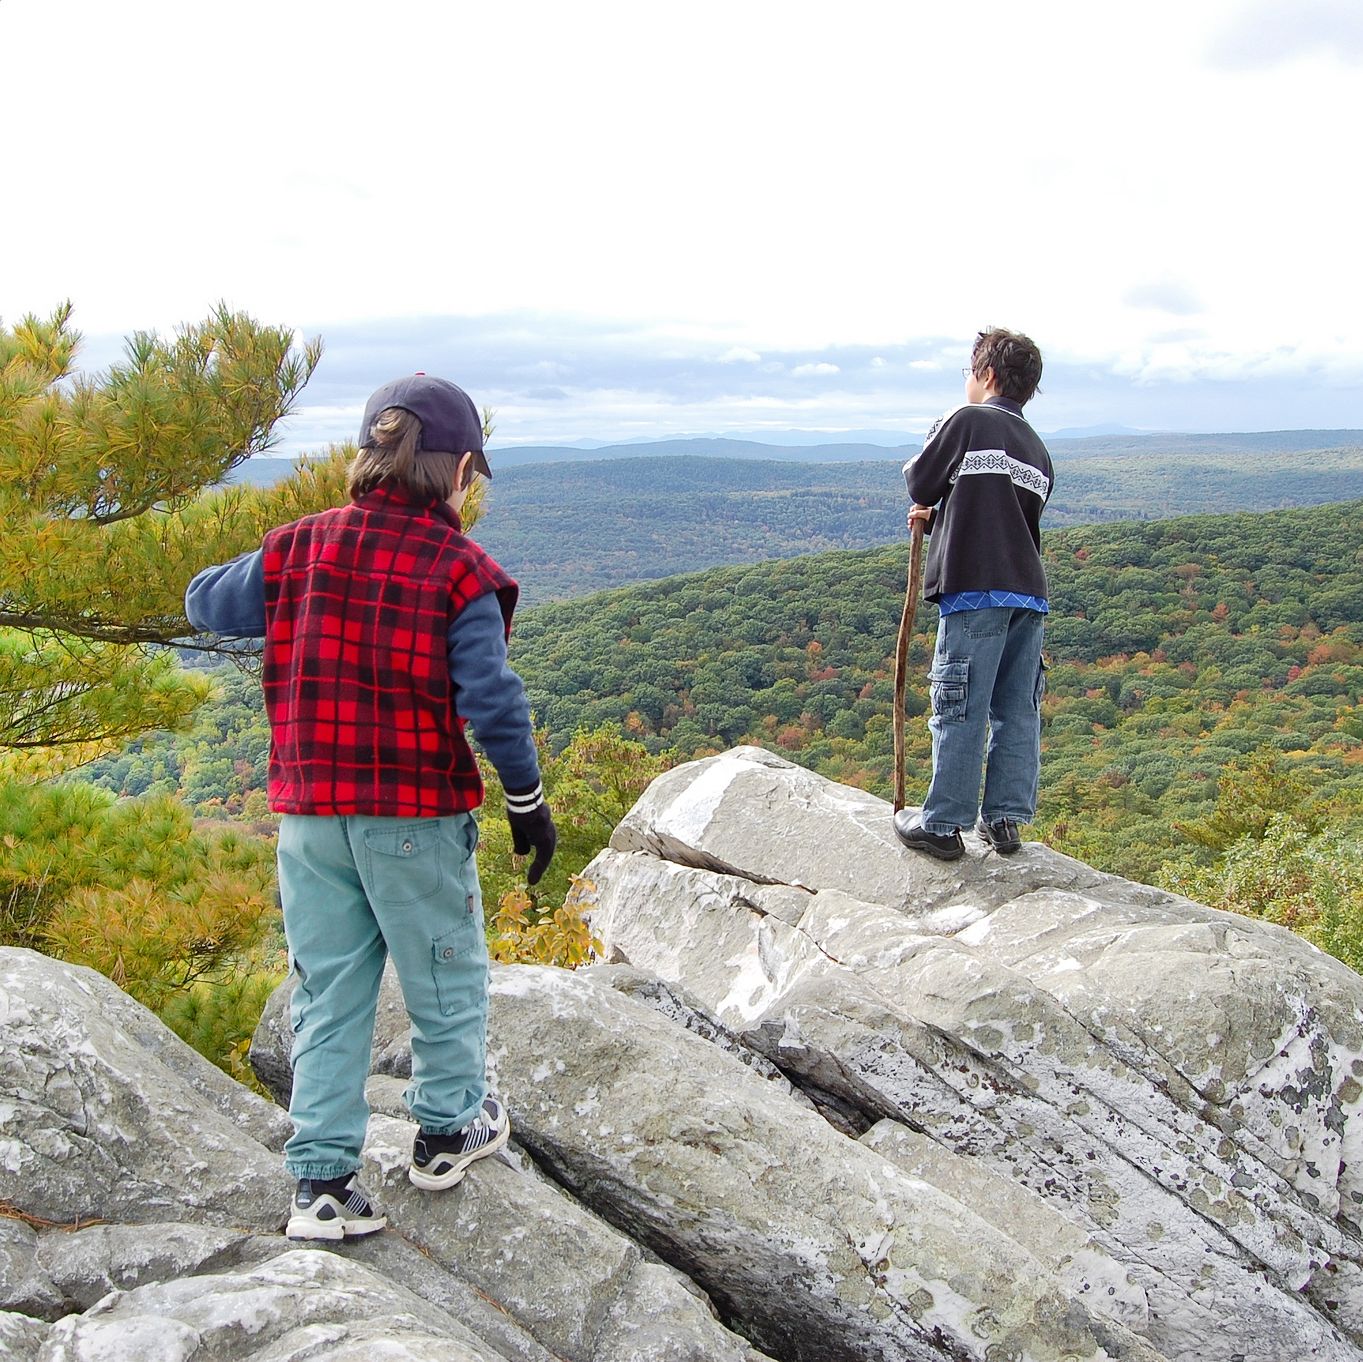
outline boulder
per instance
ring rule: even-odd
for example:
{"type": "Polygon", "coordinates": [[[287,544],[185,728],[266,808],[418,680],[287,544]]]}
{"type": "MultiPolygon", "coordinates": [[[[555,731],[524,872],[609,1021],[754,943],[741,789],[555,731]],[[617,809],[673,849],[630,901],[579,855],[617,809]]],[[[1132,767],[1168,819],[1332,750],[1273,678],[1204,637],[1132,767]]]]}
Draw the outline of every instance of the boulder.
{"type": "MultiPolygon", "coordinates": [[[[798,1083],[833,1092],[874,1120],[897,1122],[907,1134],[872,1142],[901,1164],[912,1136],[908,1167],[1034,1252],[1061,1216],[1091,1273],[1096,1253],[1129,1284],[1109,1296],[1117,1314],[1172,1359],[1356,1358],[1360,1355],[1359,1104],[1363,1053],[1363,979],[1290,933],[1099,873],[1035,844],[1001,859],[972,838],[965,859],[945,866],[899,846],[888,806],[754,748],[673,769],[651,786],[583,877],[595,887],[591,921],[608,954],[685,989],[798,1083]],[[1008,1186],[1024,1203],[965,1194],[970,1187],[1008,1186]]],[[[1065,1282],[1070,1269],[1042,1255],[1065,1282]]]]}
{"type": "Polygon", "coordinates": [[[63,1295],[37,1261],[38,1230],[18,1217],[0,1217],[0,1312],[10,1311],[42,1319],[55,1319],[65,1312],[63,1295]]]}
{"type": "Polygon", "coordinates": [[[493,970],[491,1024],[495,1077],[516,1118],[519,1136],[534,1157],[577,1196],[704,1287],[727,1322],[774,1356],[791,1360],[972,1358],[1087,1359],[1160,1357],[1109,1314],[1096,1314],[1019,1246],[955,1201],[829,1125],[727,1053],[590,977],[523,965],[493,970]]]}
{"type": "MultiPolygon", "coordinates": [[[[732,1054],[610,986],[612,974],[513,965],[492,968],[489,1060],[495,1084],[509,1105],[517,1139],[560,1186],[623,1233],[586,1275],[622,1275],[613,1264],[625,1235],[704,1290],[728,1328],[780,1359],[980,1359],[1159,1359],[1161,1354],[1128,1331],[1112,1305],[1093,1311],[1032,1255],[953,1200],[846,1135],[732,1054]]],[[[415,1195],[402,1182],[412,1131],[375,1117],[368,1151],[385,1208],[436,1260],[447,1261],[465,1244],[463,1264],[495,1299],[504,1300],[506,1263],[470,1261],[468,1232],[441,1229],[448,1212],[415,1195]]],[[[528,1183],[516,1197],[496,1161],[475,1167],[447,1216],[490,1216],[488,1242],[516,1241],[517,1225],[534,1224],[545,1195],[528,1183]],[[484,1183],[502,1192],[484,1206],[484,1183]]],[[[612,1308],[641,1345],[639,1305],[665,1287],[669,1276],[655,1271],[612,1308]]],[[[400,1111],[400,1083],[370,1080],[371,1106],[400,1111]]],[[[540,1340],[580,1357],[585,1334],[540,1340]]],[[[727,1358],[711,1344],[710,1351],[660,1353],[664,1357],[727,1358]]],[[[503,1300],[515,1312],[535,1310],[535,1301],[503,1300]]],[[[673,1291],[673,1310],[687,1303],[673,1291]]],[[[375,1039],[391,1051],[393,1037],[375,1039]]]]}
{"type": "MultiPolygon", "coordinates": [[[[360,1263],[386,1279],[397,1282],[466,1327],[481,1340],[496,1357],[507,1362],[559,1362],[552,1354],[536,1341],[515,1317],[459,1274],[457,1265],[438,1264],[399,1230],[377,1234],[343,1244],[338,1250],[314,1247],[313,1251],[335,1251],[348,1260],[360,1263]]],[[[250,1248],[251,1259],[262,1262],[296,1246],[284,1241],[259,1235],[250,1248]]]]}
{"type": "Polygon", "coordinates": [[[0,1356],[8,1362],[36,1362],[51,1327],[24,1314],[0,1310],[0,1356]]]}
{"type": "Polygon", "coordinates": [[[894,907],[927,927],[949,930],[992,903],[1010,900],[1034,884],[1078,889],[1111,879],[1079,862],[1032,843],[1023,859],[945,863],[903,852],[886,817],[884,801],[866,792],[838,785],[760,748],[743,747],[704,761],[685,764],[657,777],[618,826],[609,843],[614,850],[641,852],[675,864],[730,874],[757,884],[788,885],[809,890],[839,889],[859,899],[894,907]]]}
{"type": "MultiPolygon", "coordinates": [[[[391,1224],[429,1259],[450,1267],[508,1314],[555,1356],[573,1362],[596,1362],[616,1356],[638,1362],[760,1362],[760,1354],[720,1325],[706,1297],[679,1273],[649,1258],[631,1238],[609,1226],[544,1177],[518,1152],[476,1165],[453,1196],[420,1193],[406,1178],[416,1125],[382,1114],[371,1117],[365,1151],[368,1173],[366,1183],[379,1197],[391,1224]]],[[[374,1078],[368,1090],[372,1107],[400,1110],[401,1082],[390,1078],[374,1078]]]]}
{"type": "MultiPolygon", "coordinates": [[[[405,1177],[413,1133],[403,1099],[411,1045],[399,987],[385,975],[371,1057],[364,1181],[390,1219],[386,1233],[334,1245],[295,1245],[278,1234],[291,1190],[278,1153],[289,1127],[285,1113],[230,1081],[104,978],[26,951],[0,949],[0,1356],[27,1359],[446,1359],[506,1362],[1344,1362],[1363,1360],[1363,1126],[1363,980],[1291,934],[1100,873],[1034,843],[1003,859],[969,836],[965,860],[948,866],[906,852],[893,836],[888,806],[754,748],[671,770],[652,785],[590,868],[592,924],[613,963],[576,971],[501,965],[491,970],[490,1070],[512,1114],[513,1143],[443,1194],[418,1193],[405,1177]]],[[[251,1047],[258,1074],[282,1103],[290,1092],[289,981],[273,995],[251,1047]]]]}
{"type": "Polygon", "coordinates": [[[93,1219],[136,1222],[183,1220],[273,1230],[282,1224],[290,1188],[277,1156],[260,1138],[276,1141],[284,1115],[216,1069],[102,975],[25,950],[0,948],[0,1199],[39,1220],[70,1224],[93,1219]]]}
{"type": "Polygon", "coordinates": [[[379,1357],[392,1362],[500,1362],[499,1356],[455,1319],[367,1267],[330,1252],[294,1248],[255,1267],[187,1277],[110,1293],[86,1313],[69,1315],[49,1327],[40,1356],[99,1359],[103,1362],[231,1361],[288,1362],[302,1357],[325,1358],[330,1362],[366,1362],[379,1357]]]}
{"type": "Polygon", "coordinates": [[[1005,1228],[1009,1238],[1032,1255],[1078,1297],[1100,1303],[1103,1310],[1137,1332],[1148,1332],[1150,1317],[1148,1296],[1094,1238],[1020,1183],[981,1166],[981,1160],[957,1155],[930,1137],[894,1120],[881,1120],[862,1137],[862,1142],[910,1175],[942,1190],[989,1224],[1005,1228]]]}
{"type": "Polygon", "coordinates": [[[78,1231],[49,1230],[39,1238],[35,1260],[60,1295],[63,1315],[87,1310],[113,1291],[128,1291],[148,1283],[157,1283],[214,1271],[235,1263],[242,1249],[253,1238],[249,1232],[225,1227],[180,1223],[94,1225],[78,1231]]]}
{"type": "MultiPolygon", "coordinates": [[[[14,1355],[125,1358],[291,1356],[497,1359],[501,1361],[766,1362],[761,1353],[721,1325],[703,1291],[572,1199],[522,1155],[475,1167],[459,1188],[437,1196],[417,1192],[405,1177],[415,1126],[382,1114],[375,1116],[366,1150],[371,1188],[385,1204],[390,1226],[385,1234],[338,1245],[296,1245],[275,1233],[286,1215],[291,1185],[276,1154],[250,1132],[275,1142],[286,1115],[217,1072],[108,981],[26,950],[0,952],[6,1088],[0,1170],[7,1213],[0,1217],[0,1353],[14,1355]]],[[[410,1069],[409,1035],[395,980],[387,979],[375,1065],[410,1069]]],[[[257,1051],[287,1073],[287,986],[279,991],[257,1037],[257,1051]]],[[[374,1107],[404,1116],[401,1079],[376,1075],[369,1084],[374,1107]]]]}

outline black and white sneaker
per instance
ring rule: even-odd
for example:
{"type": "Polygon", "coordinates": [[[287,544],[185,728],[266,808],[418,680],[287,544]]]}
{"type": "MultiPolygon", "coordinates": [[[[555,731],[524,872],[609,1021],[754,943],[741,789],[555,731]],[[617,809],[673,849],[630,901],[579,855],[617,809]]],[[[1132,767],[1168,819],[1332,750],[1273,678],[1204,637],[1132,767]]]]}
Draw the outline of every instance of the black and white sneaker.
{"type": "Polygon", "coordinates": [[[484,1100],[479,1115],[461,1130],[446,1134],[435,1134],[422,1129],[415,1138],[409,1177],[414,1185],[424,1190],[440,1190],[456,1185],[475,1161],[493,1154],[507,1143],[510,1132],[509,1116],[498,1098],[490,1096],[484,1100]]]}
{"type": "Polygon", "coordinates": [[[355,1173],[345,1177],[327,1180],[300,1179],[292,1202],[291,1215],[286,1228],[286,1236],[291,1239],[336,1240],[367,1235],[383,1229],[387,1218],[377,1213],[366,1196],[355,1183],[355,1173]]]}

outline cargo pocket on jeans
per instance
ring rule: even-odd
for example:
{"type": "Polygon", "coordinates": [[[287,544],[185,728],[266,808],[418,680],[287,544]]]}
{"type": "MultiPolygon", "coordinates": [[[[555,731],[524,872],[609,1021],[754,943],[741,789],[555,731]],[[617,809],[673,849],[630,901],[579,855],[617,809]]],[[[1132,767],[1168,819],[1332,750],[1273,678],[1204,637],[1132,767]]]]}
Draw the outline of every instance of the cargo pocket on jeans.
{"type": "Polygon", "coordinates": [[[449,1016],[469,1005],[482,984],[486,967],[476,968],[473,961],[483,938],[482,916],[473,897],[469,896],[467,901],[461,908],[458,923],[432,940],[432,966],[437,1002],[442,1015],[449,1016]]]}
{"type": "Polygon", "coordinates": [[[1033,705],[1039,710],[1041,702],[1046,690],[1046,673],[1050,668],[1044,656],[1039,659],[1033,705]]]}
{"type": "Polygon", "coordinates": [[[930,695],[933,716],[943,722],[952,723],[965,722],[967,711],[969,660],[948,659],[934,664],[929,673],[930,695]]]}
{"type": "Polygon", "coordinates": [[[294,988],[290,996],[289,1005],[290,1029],[295,1038],[299,1035],[304,1023],[306,1011],[312,1000],[306,984],[306,975],[302,966],[290,951],[289,959],[291,972],[294,976],[294,988]]]}

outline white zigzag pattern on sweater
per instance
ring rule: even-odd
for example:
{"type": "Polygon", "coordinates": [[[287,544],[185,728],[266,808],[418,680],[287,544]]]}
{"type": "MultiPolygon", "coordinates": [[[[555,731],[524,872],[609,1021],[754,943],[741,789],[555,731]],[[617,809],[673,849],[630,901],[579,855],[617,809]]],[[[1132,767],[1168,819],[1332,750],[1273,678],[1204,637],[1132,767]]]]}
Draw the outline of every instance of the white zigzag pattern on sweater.
{"type": "Polygon", "coordinates": [[[954,483],[961,476],[977,474],[1005,474],[1017,486],[1034,492],[1044,500],[1049,493],[1050,481],[1041,471],[1009,455],[1004,450],[977,450],[966,453],[950,480],[954,483]]]}

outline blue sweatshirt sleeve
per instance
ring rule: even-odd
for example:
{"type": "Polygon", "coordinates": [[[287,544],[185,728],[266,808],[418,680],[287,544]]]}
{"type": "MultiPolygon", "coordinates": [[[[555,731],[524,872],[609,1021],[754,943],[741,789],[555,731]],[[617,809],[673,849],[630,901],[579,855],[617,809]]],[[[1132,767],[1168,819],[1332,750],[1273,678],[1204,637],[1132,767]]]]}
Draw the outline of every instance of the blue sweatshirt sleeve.
{"type": "Polygon", "coordinates": [[[471,724],[480,745],[497,771],[506,790],[526,791],[540,782],[538,758],[534,744],[529,705],[522,679],[508,666],[505,628],[496,593],[490,592],[475,598],[458,613],[448,632],[448,664],[453,685],[456,712],[471,724]]]}
{"type": "Polygon", "coordinates": [[[193,578],[186,591],[185,606],[190,623],[198,630],[237,638],[259,638],[265,635],[264,583],[261,550],[257,549],[223,564],[204,569],[193,578]]]}

